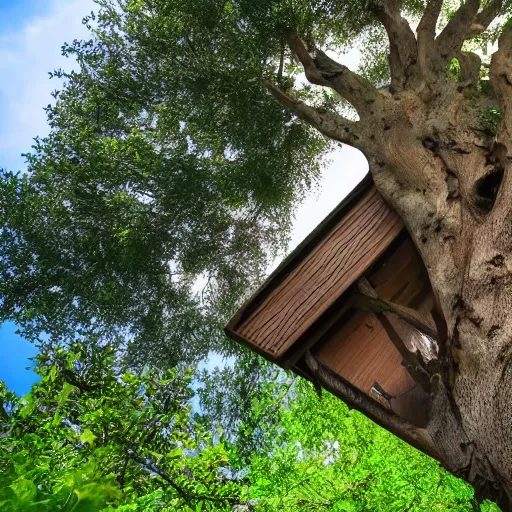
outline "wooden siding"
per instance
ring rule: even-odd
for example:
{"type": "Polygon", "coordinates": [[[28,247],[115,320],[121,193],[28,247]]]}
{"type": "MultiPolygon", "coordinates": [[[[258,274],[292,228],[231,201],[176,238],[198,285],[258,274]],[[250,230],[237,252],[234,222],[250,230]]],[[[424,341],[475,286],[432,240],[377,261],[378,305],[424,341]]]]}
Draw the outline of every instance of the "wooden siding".
{"type": "Polygon", "coordinates": [[[376,381],[389,393],[396,396],[407,391],[416,384],[402,365],[402,357],[390,340],[377,318],[373,314],[354,310],[352,317],[339,330],[335,330],[315,354],[316,358],[359,389],[368,394],[376,381]]]}
{"type": "Polygon", "coordinates": [[[236,325],[232,325],[230,330],[236,332],[236,337],[257,348],[259,352],[274,360],[279,359],[327,310],[349,287],[358,278],[380,257],[403,228],[402,222],[396,214],[389,209],[375,188],[371,187],[363,197],[317,241],[315,245],[289,272],[276,286],[267,291],[263,298],[258,301],[258,305],[236,325]]]}

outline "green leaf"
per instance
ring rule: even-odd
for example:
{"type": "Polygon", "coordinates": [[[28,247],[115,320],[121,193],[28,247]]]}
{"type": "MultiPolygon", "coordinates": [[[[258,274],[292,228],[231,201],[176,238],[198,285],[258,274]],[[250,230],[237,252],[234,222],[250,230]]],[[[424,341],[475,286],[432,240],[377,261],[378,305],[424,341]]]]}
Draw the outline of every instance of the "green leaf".
{"type": "Polygon", "coordinates": [[[51,368],[49,373],[49,377],[51,381],[55,380],[57,373],[58,370],[56,366],[54,364],[51,368]]]}
{"type": "Polygon", "coordinates": [[[13,482],[10,487],[14,492],[20,502],[24,504],[28,503],[36,497],[37,493],[37,489],[35,484],[30,480],[21,477],[13,482]]]}
{"type": "Polygon", "coordinates": [[[340,500],[335,503],[333,507],[334,512],[335,511],[352,512],[357,512],[357,507],[355,502],[348,500],[340,500]]]}
{"type": "Polygon", "coordinates": [[[88,444],[92,447],[97,436],[93,434],[91,430],[87,429],[85,429],[80,435],[80,442],[88,444]]]}

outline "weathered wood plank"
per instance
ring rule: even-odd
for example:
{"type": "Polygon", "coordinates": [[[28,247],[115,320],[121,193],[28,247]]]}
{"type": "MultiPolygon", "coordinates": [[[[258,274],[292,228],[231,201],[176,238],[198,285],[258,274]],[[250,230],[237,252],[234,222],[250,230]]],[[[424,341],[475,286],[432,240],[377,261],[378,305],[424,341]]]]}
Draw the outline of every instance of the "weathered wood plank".
{"type": "Polygon", "coordinates": [[[387,392],[394,396],[398,396],[410,390],[416,384],[402,364],[403,359],[388,337],[384,329],[373,313],[359,311],[339,330],[335,331],[315,355],[317,359],[336,373],[340,374],[353,385],[367,394],[375,382],[379,383],[387,392]]]}
{"type": "Polygon", "coordinates": [[[344,218],[338,221],[309,254],[262,300],[258,306],[238,327],[238,334],[274,358],[279,358],[298,340],[344,291],[378,259],[403,228],[403,224],[397,215],[389,209],[373,186],[357,203],[344,218]]]}
{"type": "MultiPolygon", "coordinates": [[[[423,425],[427,418],[427,411],[425,407],[428,397],[418,386],[402,363],[403,357],[397,349],[376,316],[370,312],[353,310],[352,314],[347,313],[314,348],[315,357],[334,372],[340,375],[367,395],[376,381],[388,393],[396,398],[390,404],[395,412],[418,425],[423,425]]],[[[413,306],[428,316],[433,297],[423,264],[411,240],[407,238],[381,258],[378,264],[366,274],[378,296],[407,307],[413,306]]],[[[397,317],[393,317],[393,324],[406,346],[412,350],[416,350],[415,337],[422,335],[397,317]]]]}

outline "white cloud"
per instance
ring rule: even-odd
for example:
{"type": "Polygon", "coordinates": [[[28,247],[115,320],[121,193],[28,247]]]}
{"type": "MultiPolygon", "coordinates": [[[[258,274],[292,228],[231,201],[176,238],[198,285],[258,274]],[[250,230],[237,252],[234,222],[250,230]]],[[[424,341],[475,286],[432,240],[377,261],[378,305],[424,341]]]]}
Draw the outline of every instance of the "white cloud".
{"type": "Polygon", "coordinates": [[[19,171],[23,166],[21,153],[29,151],[34,136],[47,134],[46,115],[42,108],[52,102],[50,92],[60,86],[56,80],[49,80],[48,72],[61,67],[65,69],[71,69],[74,63],[61,55],[61,47],[63,43],[87,36],[87,30],[82,24],[82,18],[94,8],[93,0],[52,0],[46,9],[47,15],[29,18],[18,32],[0,34],[0,101],[0,166],[19,171]]]}
{"type": "Polygon", "coordinates": [[[368,164],[366,159],[360,151],[349,146],[344,146],[332,153],[329,163],[322,172],[322,181],[318,193],[310,196],[298,209],[295,216],[291,240],[290,249],[294,248],[332,211],[345,196],[349,194],[368,172],[368,164]]]}

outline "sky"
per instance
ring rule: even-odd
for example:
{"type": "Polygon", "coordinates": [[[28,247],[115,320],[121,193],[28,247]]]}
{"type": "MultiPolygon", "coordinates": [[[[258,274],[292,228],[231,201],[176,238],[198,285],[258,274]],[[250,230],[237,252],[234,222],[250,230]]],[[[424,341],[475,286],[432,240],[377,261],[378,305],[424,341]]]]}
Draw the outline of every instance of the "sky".
{"type": "MultiPolygon", "coordinates": [[[[25,169],[25,164],[21,154],[29,151],[34,137],[47,134],[46,116],[42,108],[52,101],[50,94],[58,85],[49,79],[48,72],[56,68],[70,68],[72,63],[61,56],[61,43],[86,36],[86,30],[80,21],[93,8],[93,2],[89,0],[0,0],[0,96],[0,167],[15,171],[25,169]]],[[[28,358],[38,353],[32,345],[15,334],[16,327],[11,322],[0,326],[0,380],[4,380],[9,388],[21,395],[26,394],[37,378],[33,371],[25,369],[33,364],[28,358]]]]}
{"type": "MultiPolygon", "coordinates": [[[[0,104],[0,167],[15,171],[25,169],[25,163],[21,153],[29,152],[35,135],[44,136],[48,131],[43,107],[52,102],[51,92],[59,86],[58,82],[49,79],[48,72],[58,68],[71,69],[75,63],[61,56],[62,43],[86,37],[88,32],[82,24],[82,18],[95,8],[92,0],[0,0],[0,104]]],[[[296,212],[290,246],[290,250],[300,243],[354,187],[367,174],[368,166],[364,157],[358,150],[345,146],[332,154],[322,173],[322,181],[318,190],[309,197],[296,212]]],[[[9,322],[0,326],[0,380],[4,380],[9,388],[21,395],[27,393],[37,378],[33,371],[24,369],[32,364],[28,358],[36,354],[35,348],[15,334],[15,326],[9,322]]],[[[339,59],[351,69],[357,69],[358,57],[357,52],[350,52],[339,59]]]]}

